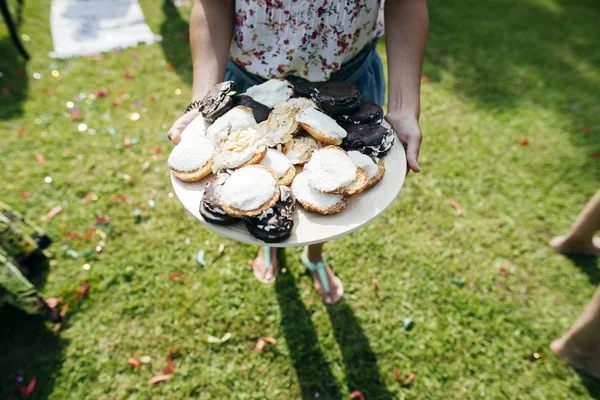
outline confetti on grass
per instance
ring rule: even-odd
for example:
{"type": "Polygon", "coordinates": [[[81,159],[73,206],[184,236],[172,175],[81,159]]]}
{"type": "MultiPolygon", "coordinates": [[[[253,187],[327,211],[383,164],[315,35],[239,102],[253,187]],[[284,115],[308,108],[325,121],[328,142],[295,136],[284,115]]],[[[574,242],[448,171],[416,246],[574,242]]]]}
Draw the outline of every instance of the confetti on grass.
{"type": "Polygon", "coordinates": [[[9,400],[13,400],[15,395],[15,394],[20,393],[20,398],[26,398],[30,396],[33,392],[35,388],[37,382],[37,378],[33,377],[29,384],[25,387],[19,387],[14,389],[10,394],[8,398],[9,400]]]}
{"type": "Polygon", "coordinates": [[[160,376],[155,376],[150,379],[149,382],[151,385],[155,385],[157,383],[165,381],[169,379],[170,379],[171,375],[158,375],[160,376]]]}
{"type": "Polygon", "coordinates": [[[450,283],[458,287],[463,287],[465,282],[463,277],[458,276],[460,277],[454,277],[450,279],[450,283]]]}
{"type": "Polygon", "coordinates": [[[408,317],[403,320],[403,328],[405,331],[409,331],[413,329],[414,325],[412,318],[408,317]]]}
{"type": "Polygon", "coordinates": [[[128,360],[128,364],[131,365],[136,368],[141,368],[142,365],[140,361],[135,358],[131,357],[128,360]]]}
{"type": "Polygon", "coordinates": [[[204,250],[200,249],[197,253],[196,259],[198,264],[202,266],[206,266],[207,265],[204,257],[205,253],[204,250]]]}
{"type": "Polygon", "coordinates": [[[220,344],[225,342],[229,340],[232,336],[232,334],[228,332],[223,336],[224,337],[218,338],[212,335],[208,336],[207,341],[210,343],[216,344],[220,344]]]}
{"type": "Polygon", "coordinates": [[[413,373],[411,373],[405,378],[401,376],[397,368],[394,368],[393,371],[394,375],[398,382],[403,383],[401,384],[407,385],[411,383],[415,378],[417,376],[413,373]]]}
{"type": "Polygon", "coordinates": [[[529,143],[529,139],[526,137],[521,137],[519,140],[519,144],[523,146],[527,146],[529,143]]]}
{"type": "Polygon", "coordinates": [[[46,215],[44,219],[45,221],[49,221],[50,220],[58,214],[63,211],[63,207],[59,205],[54,207],[46,214],[46,215]]]}
{"type": "Polygon", "coordinates": [[[271,337],[261,337],[257,342],[255,348],[255,350],[260,351],[262,351],[267,343],[275,344],[276,343],[276,339],[271,337]]]}
{"type": "Polygon", "coordinates": [[[452,199],[448,199],[447,202],[447,203],[455,208],[456,215],[462,215],[463,213],[462,207],[461,207],[459,203],[452,199]]]}
{"type": "Polygon", "coordinates": [[[163,369],[163,373],[168,374],[173,374],[175,370],[175,366],[173,362],[172,357],[174,354],[179,353],[179,350],[177,348],[173,348],[168,351],[166,358],[166,363],[169,365],[163,369]]]}
{"type": "Polygon", "coordinates": [[[357,398],[360,400],[365,400],[365,396],[360,391],[356,390],[349,395],[350,400],[351,399],[353,399],[357,398]]]}

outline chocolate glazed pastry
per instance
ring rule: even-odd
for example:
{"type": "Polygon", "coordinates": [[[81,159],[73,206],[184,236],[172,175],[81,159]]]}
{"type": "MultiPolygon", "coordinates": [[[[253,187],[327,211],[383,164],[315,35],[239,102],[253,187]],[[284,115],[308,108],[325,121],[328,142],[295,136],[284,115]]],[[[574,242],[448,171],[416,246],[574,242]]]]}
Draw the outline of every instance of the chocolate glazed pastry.
{"type": "Polygon", "coordinates": [[[383,110],[380,106],[372,102],[362,101],[358,109],[356,109],[353,113],[340,115],[336,117],[339,122],[346,124],[381,124],[383,117],[383,110]]]}
{"type": "Polygon", "coordinates": [[[209,222],[221,225],[228,225],[237,221],[237,219],[226,214],[221,208],[218,201],[219,199],[218,192],[230,175],[225,173],[221,173],[217,175],[206,185],[203,197],[200,204],[200,214],[209,222]]]}
{"type": "Polygon", "coordinates": [[[234,102],[233,98],[236,89],[235,82],[231,81],[227,81],[218,84],[213,87],[201,101],[199,105],[198,110],[208,122],[213,122],[228,111],[234,106],[234,102]]]}
{"type": "Polygon", "coordinates": [[[254,118],[257,123],[267,120],[270,113],[270,109],[265,105],[261,103],[256,101],[251,97],[245,94],[241,94],[234,97],[234,106],[244,106],[252,108],[254,118]]]}
{"type": "Polygon", "coordinates": [[[319,86],[323,83],[307,82],[298,82],[294,87],[294,92],[296,97],[302,97],[313,98],[317,91],[319,86]]]}
{"type": "Polygon", "coordinates": [[[289,187],[285,186],[280,186],[280,198],[275,206],[265,211],[257,217],[249,218],[244,218],[246,226],[249,232],[258,239],[268,243],[283,241],[289,237],[292,231],[294,220],[295,201],[289,187]]]}
{"type": "Polygon", "coordinates": [[[380,157],[386,154],[392,146],[394,142],[394,131],[378,124],[371,124],[367,125],[350,125],[346,127],[347,137],[342,140],[341,147],[347,151],[355,150],[367,155],[376,157],[380,157]]]}
{"type": "Polygon", "coordinates": [[[351,113],[359,107],[361,99],[361,95],[356,86],[350,83],[340,82],[329,82],[319,86],[313,99],[315,100],[317,104],[324,112],[333,116],[347,114],[351,113]]]}

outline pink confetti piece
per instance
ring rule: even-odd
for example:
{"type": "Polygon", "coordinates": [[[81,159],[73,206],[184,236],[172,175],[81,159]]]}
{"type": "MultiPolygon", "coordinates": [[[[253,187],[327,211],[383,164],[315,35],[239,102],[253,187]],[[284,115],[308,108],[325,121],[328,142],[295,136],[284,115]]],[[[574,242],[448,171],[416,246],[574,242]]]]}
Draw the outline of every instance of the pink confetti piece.
{"type": "Polygon", "coordinates": [[[447,203],[455,208],[456,215],[460,215],[463,214],[463,211],[459,203],[452,199],[448,199],[447,202],[447,203]]]}
{"type": "Polygon", "coordinates": [[[135,358],[131,357],[128,360],[128,364],[133,366],[137,368],[141,368],[142,365],[140,361],[135,358]]]}
{"type": "Polygon", "coordinates": [[[86,204],[95,198],[96,195],[95,192],[90,192],[84,196],[81,203],[86,204]]]}
{"type": "Polygon", "coordinates": [[[46,161],[43,155],[42,154],[38,154],[36,155],[36,159],[37,163],[41,166],[44,166],[46,163],[46,161]]]}
{"type": "Polygon", "coordinates": [[[47,221],[48,221],[58,214],[63,211],[63,207],[59,205],[54,207],[46,214],[45,219],[47,221]]]}
{"type": "Polygon", "coordinates": [[[170,379],[171,375],[158,375],[160,376],[155,376],[150,379],[149,382],[151,385],[155,385],[157,383],[165,381],[169,379],[170,379]]]}

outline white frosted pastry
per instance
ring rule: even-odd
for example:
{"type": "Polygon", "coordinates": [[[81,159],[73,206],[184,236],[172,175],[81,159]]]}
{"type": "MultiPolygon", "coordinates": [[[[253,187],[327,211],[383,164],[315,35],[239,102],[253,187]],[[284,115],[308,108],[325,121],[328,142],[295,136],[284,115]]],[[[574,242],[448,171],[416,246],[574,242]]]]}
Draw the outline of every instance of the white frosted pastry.
{"type": "Polygon", "coordinates": [[[346,206],[346,200],[342,195],[328,194],[315,189],[309,185],[307,174],[303,172],[295,177],[291,187],[293,196],[304,208],[310,211],[322,214],[332,214],[340,211],[346,206]]]}
{"type": "Polygon", "coordinates": [[[279,151],[272,149],[268,149],[265,157],[260,164],[266,167],[272,171],[277,179],[283,177],[289,170],[293,165],[284,154],[279,151]]]}
{"type": "Polygon", "coordinates": [[[182,136],[182,139],[179,144],[174,147],[168,159],[168,164],[171,169],[183,172],[189,172],[201,169],[212,159],[214,151],[214,147],[211,141],[202,136],[197,136],[182,136]]]}
{"type": "Polygon", "coordinates": [[[315,151],[309,161],[304,165],[304,171],[307,177],[310,186],[322,192],[332,192],[347,186],[353,182],[357,174],[357,167],[344,150],[333,147],[327,147],[315,151]]]}
{"type": "Polygon", "coordinates": [[[242,130],[231,132],[221,144],[215,157],[214,156],[213,171],[215,173],[220,170],[237,168],[247,163],[259,163],[266,152],[266,147],[256,128],[248,128],[242,130]],[[256,157],[260,155],[260,159],[256,157]]]}
{"type": "Polygon", "coordinates": [[[275,79],[271,79],[259,85],[253,86],[246,90],[246,94],[253,98],[257,102],[261,103],[270,108],[272,108],[278,103],[286,101],[293,95],[293,87],[291,83],[285,80],[275,79]]]}
{"type": "Polygon", "coordinates": [[[334,119],[314,108],[306,108],[296,115],[296,119],[307,132],[321,142],[327,144],[340,144],[343,138],[347,136],[346,130],[339,125],[334,119]]]}
{"type": "Polygon", "coordinates": [[[242,168],[233,172],[222,187],[220,193],[221,201],[224,206],[232,207],[241,211],[251,211],[259,209],[274,197],[278,188],[277,182],[273,174],[266,169],[259,166],[251,166],[242,168]]]}
{"type": "MultiPolygon", "coordinates": [[[[205,120],[199,112],[197,117],[193,119],[183,131],[180,137],[195,136],[204,136],[206,133],[206,131],[211,124],[205,120]]],[[[195,109],[190,112],[197,112],[195,109]]]]}
{"type": "Polygon", "coordinates": [[[303,164],[307,162],[310,158],[314,150],[315,151],[323,146],[315,139],[311,136],[300,136],[295,138],[284,145],[283,152],[290,161],[294,164],[303,164]]]}
{"type": "Polygon", "coordinates": [[[357,167],[361,168],[367,173],[369,180],[377,176],[379,172],[379,168],[378,163],[374,162],[372,158],[358,151],[349,151],[347,154],[357,167]]]}
{"type": "Polygon", "coordinates": [[[302,97],[297,98],[291,98],[287,101],[276,104],[273,109],[274,112],[278,112],[285,108],[294,108],[296,111],[296,113],[308,108],[316,108],[316,103],[310,99],[302,97]]]}
{"type": "Polygon", "coordinates": [[[233,108],[215,121],[211,126],[207,128],[206,133],[207,138],[215,144],[217,144],[228,136],[229,132],[237,131],[258,126],[255,120],[251,109],[247,107],[239,106],[233,108]]]}

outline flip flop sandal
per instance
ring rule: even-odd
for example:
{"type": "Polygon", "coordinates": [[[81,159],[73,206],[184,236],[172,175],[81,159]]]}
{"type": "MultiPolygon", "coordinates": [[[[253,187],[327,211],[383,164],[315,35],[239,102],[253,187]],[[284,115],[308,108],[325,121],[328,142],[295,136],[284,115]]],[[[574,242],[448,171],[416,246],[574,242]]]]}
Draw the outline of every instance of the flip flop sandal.
{"type": "MultiPolygon", "coordinates": [[[[264,278],[269,268],[267,267],[271,265],[271,246],[263,246],[263,265],[259,268],[262,269],[262,276],[260,276],[260,270],[259,273],[253,273],[257,280],[264,284],[270,284],[274,283],[277,277],[278,273],[278,269],[275,269],[272,277],[268,279],[264,278]]],[[[258,263],[254,262],[252,265],[253,272],[257,271],[258,263]]]]}
{"type": "MultiPolygon", "coordinates": [[[[304,249],[302,253],[301,260],[306,269],[311,272],[317,272],[318,277],[322,287],[326,294],[330,294],[331,290],[327,273],[326,268],[327,263],[325,258],[323,257],[321,261],[314,263],[311,262],[308,257],[308,247],[304,247],[304,249]]],[[[334,281],[337,287],[337,295],[339,299],[335,302],[337,303],[343,297],[344,291],[343,283],[338,277],[334,277],[334,281]]],[[[330,304],[332,305],[336,303],[330,304]]]]}

